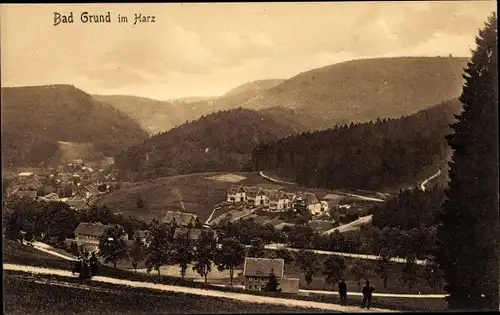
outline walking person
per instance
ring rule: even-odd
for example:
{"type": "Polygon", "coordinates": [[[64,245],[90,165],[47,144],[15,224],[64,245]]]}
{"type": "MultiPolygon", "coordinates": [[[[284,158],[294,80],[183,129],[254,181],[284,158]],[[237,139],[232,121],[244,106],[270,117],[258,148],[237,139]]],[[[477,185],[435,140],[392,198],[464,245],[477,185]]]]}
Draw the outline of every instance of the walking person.
{"type": "Polygon", "coordinates": [[[363,299],[362,305],[361,306],[362,308],[367,307],[365,308],[369,309],[371,304],[372,294],[374,290],[374,287],[369,284],[371,283],[367,280],[365,284],[362,289],[363,299]]]}
{"type": "Polygon", "coordinates": [[[73,267],[72,272],[74,276],[76,272],[77,273],[80,274],[81,272],[81,263],[80,256],[79,254],[74,262],[74,263],[73,267]]]}
{"type": "Polygon", "coordinates": [[[97,274],[98,264],[98,260],[95,254],[95,252],[92,252],[90,259],[90,266],[91,276],[96,276],[97,274]]]}
{"type": "Polygon", "coordinates": [[[338,286],[339,293],[340,297],[340,304],[341,306],[345,306],[346,305],[347,295],[347,286],[344,279],[342,279],[338,286]]]}

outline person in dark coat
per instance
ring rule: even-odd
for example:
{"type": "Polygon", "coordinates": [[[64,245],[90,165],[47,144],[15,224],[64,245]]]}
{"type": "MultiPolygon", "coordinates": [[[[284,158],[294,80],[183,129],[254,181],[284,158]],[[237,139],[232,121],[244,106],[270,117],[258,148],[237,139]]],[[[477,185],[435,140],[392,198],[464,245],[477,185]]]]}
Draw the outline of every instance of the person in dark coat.
{"type": "Polygon", "coordinates": [[[344,279],[342,279],[338,286],[339,293],[340,297],[340,305],[346,306],[347,294],[347,286],[344,279]]]}
{"type": "Polygon", "coordinates": [[[76,261],[75,260],[74,265],[72,271],[73,275],[75,275],[75,273],[81,273],[81,260],[79,255],[78,254],[76,261]]]}
{"type": "Polygon", "coordinates": [[[80,278],[84,279],[89,278],[91,277],[90,270],[89,261],[88,252],[85,252],[81,260],[81,267],[80,278]]]}
{"type": "Polygon", "coordinates": [[[370,281],[366,281],[366,284],[362,287],[363,301],[361,306],[363,309],[366,305],[367,309],[369,309],[371,304],[371,300],[373,291],[374,291],[374,287],[370,285],[370,281]]]}
{"type": "Polygon", "coordinates": [[[95,252],[92,252],[90,259],[90,264],[91,276],[93,276],[97,275],[98,264],[98,260],[95,254],[95,252]]]}

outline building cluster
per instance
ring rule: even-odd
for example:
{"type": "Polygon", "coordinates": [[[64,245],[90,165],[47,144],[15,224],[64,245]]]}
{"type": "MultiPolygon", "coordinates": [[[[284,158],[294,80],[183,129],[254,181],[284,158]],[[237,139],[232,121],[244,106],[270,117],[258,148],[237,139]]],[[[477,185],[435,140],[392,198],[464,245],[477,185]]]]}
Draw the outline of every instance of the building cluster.
{"type": "MultiPolygon", "coordinates": [[[[299,279],[286,277],[284,271],[284,259],[255,258],[246,257],[244,263],[244,267],[243,271],[239,276],[246,289],[256,291],[264,291],[272,273],[274,274],[279,284],[278,287],[282,292],[289,293],[298,293],[299,287],[299,279]]],[[[76,243],[79,250],[86,250],[89,252],[99,252],[99,243],[107,228],[112,227],[99,222],[81,222],[74,232],[75,238],[64,241],[69,249],[72,243],[76,243]]],[[[207,227],[203,225],[200,226],[198,217],[195,214],[170,211],[166,214],[164,223],[172,224],[176,224],[173,240],[183,237],[188,237],[193,243],[197,241],[202,233],[207,227]]],[[[145,230],[136,230],[133,235],[128,235],[124,229],[123,238],[128,246],[132,246],[136,238],[142,241],[145,246],[149,245],[148,241],[149,231],[145,230]]],[[[213,235],[216,241],[218,241],[217,233],[214,231],[213,235]]]]}
{"type": "Polygon", "coordinates": [[[18,173],[14,178],[12,182],[6,190],[6,195],[43,201],[58,201],[66,203],[71,207],[77,210],[82,210],[90,207],[93,203],[98,195],[108,192],[117,186],[117,182],[111,174],[107,174],[103,169],[97,169],[87,164],[81,159],[76,159],[71,161],[66,165],[59,166],[55,168],[48,168],[34,172],[30,172],[26,171],[18,173]]]}
{"type": "Polygon", "coordinates": [[[272,189],[269,189],[261,185],[248,187],[242,186],[231,186],[227,191],[227,202],[232,203],[244,203],[253,207],[261,207],[272,212],[283,212],[300,209],[307,209],[312,215],[316,215],[328,210],[328,204],[319,200],[315,194],[308,192],[297,192],[293,193],[283,191],[282,187],[271,185],[272,189]]]}

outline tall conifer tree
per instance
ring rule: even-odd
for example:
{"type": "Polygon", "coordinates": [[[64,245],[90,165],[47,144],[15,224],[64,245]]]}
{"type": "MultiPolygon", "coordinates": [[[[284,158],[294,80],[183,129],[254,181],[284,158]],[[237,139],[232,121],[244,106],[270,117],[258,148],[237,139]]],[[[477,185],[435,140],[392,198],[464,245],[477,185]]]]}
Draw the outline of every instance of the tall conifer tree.
{"type": "Polygon", "coordinates": [[[446,138],[454,152],[449,173],[450,180],[441,216],[441,222],[438,232],[438,248],[436,257],[443,270],[446,283],[445,289],[450,295],[448,299],[449,308],[463,310],[471,309],[498,310],[499,272],[498,240],[499,234],[498,171],[498,103],[497,36],[497,18],[494,12],[476,38],[477,47],[468,63],[464,76],[465,82],[460,100],[463,105],[463,111],[452,126],[454,133],[446,138]]]}

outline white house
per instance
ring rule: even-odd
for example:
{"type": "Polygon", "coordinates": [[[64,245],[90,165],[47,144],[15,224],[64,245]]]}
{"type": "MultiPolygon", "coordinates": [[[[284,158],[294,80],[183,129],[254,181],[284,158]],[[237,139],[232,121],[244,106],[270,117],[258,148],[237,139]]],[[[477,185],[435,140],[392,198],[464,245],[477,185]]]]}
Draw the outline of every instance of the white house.
{"type": "Polygon", "coordinates": [[[288,199],[287,194],[281,191],[272,191],[268,194],[269,204],[269,210],[273,211],[277,211],[277,212],[286,210],[288,206],[288,199]]]}
{"type": "Polygon", "coordinates": [[[245,189],[241,186],[233,186],[228,189],[227,194],[227,201],[231,203],[235,203],[244,202],[246,198],[246,196],[245,189]]]}
{"type": "Polygon", "coordinates": [[[265,194],[264,190],[258,187],[245,187],[244,190],[245,190],[246,198],[246,202],[251,205],[257,206],[262,205],[264,205],[268,199],[266,195],[265,194]]]}

